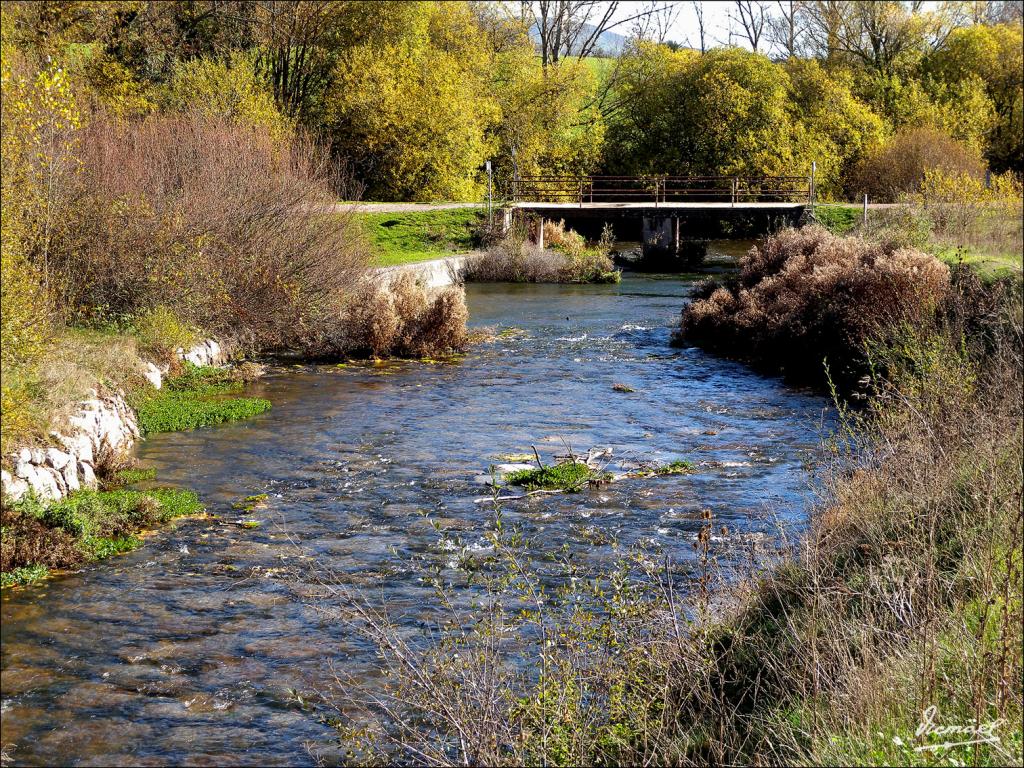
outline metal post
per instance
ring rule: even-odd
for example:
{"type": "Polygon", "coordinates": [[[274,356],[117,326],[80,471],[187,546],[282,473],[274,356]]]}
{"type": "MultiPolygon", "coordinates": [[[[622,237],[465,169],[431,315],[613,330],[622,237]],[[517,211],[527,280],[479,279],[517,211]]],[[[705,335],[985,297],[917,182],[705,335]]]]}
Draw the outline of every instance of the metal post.
{"type": "Polygon", "coordinates": [[[487,206],[489,227],[493,228],[492,190],[492,169],[491,160],[486,161],[487,183],[487,206]]]}
{"type": "Polygon", "coordinates": [[[816,192],[815,187],[816,161],[812,161],[809,190],[809,205],[811,206],[812,214],[815,203],[815,194],[816,192]]]}
{"type": "Polygon", "coordinates": [[[865,193],[863,197],[863,217],[862,215],[863,226],[867,227],[868,219],[868,195],[865,193]]]}
{"type": "Polygon", "coordinates": [[[736,203],[738,188],[737,180],[734,176],[731,181],[731,205],[734,207],[736,203]]]}

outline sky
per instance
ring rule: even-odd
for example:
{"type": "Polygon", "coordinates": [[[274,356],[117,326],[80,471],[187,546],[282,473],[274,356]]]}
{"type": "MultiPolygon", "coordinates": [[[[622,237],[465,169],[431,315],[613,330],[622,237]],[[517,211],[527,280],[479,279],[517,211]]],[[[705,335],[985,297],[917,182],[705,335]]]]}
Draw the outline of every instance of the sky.
{"type": "MultiPolygon", "coordinates": [[[[722,46],[730,44],[750,48],[749,43],[740,30],[739,23],[732,25],[736,31],[731,39],[729,33],[731,16],[735,15],[736,4],[731,0],[704,0],[703,5],[704,10],[707,47],[722,46]]],[[[677,12],[675,20],[670,29],[667,39],[690,47],[699,48],[699,33],[693,1],[680,0],[672,3],[677,12]]],[[[632,0],[622,0],[616,12],[615,19],[624,19],[636,14],[649,4],[632,0]]],[[[625,24],[612,30],[621,34],[629,34],[629,25],[625,24]]],[[[931,9],[939,4],[933,0],[928,0],[922,5],[926,9],[931,9]]]]}
{"type": "MultiPolygon", "coordinates": [[[[729,37],[730,15],[734,12],[735,3],[730,0],[705,0],[703,4],[704,10],[706,34],[706,44],[710,47],[717,45],[726,45],[730,42],[729,37]]],[[[676,12],[676,17],[668,34],[668,39],[684,45],[699,47],[699,34],[694,4],[688,1],[673,2],[676,12]]],[[[638,13],[647,3],[630,0],[622,0],[615,15],[617,19],[627,18],[638,13]]],[[[624,24],[613,31],[623,34],[628,34],[629,24],[624,24]]],[[[746,43],[741,35],[733,38],[733,44],[742,45],[746,43]]]]}

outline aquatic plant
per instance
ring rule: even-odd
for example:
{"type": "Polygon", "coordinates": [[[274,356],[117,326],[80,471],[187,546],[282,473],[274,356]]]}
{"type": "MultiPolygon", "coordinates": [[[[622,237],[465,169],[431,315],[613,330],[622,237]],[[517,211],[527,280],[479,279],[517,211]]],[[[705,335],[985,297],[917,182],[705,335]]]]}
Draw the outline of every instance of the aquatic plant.
{"type": "Polygon", "coordinates": [[[527,490],[560,490],[574,493],[593,481],[610,481],[611,475],[594,469],[582,462],[572,460],[534,469],[526,469],[510,472],[504,476],[504,483],[523,487],[527,490]]]}
{"type": "Polygon", "coordinates": [[[0,572],[0,587],[4,588],[12,586],[24,586],[32,584],[45,579],[49,576],[49,570],[45,565],[38,565],[24,566],[8,571],[0,572]]]}
{"type": "Polygon", "coordinates": [[[132,400],[138,414],[140,431],[145,434],[192,429],[251,417],[269,410],[272,404],[266,399],[246,397],[227,397],[231,393],[240,390],[243,385],[229,369],[195,366],[186,362],[183,374],[169,380],[162,390],[137,393],[132,400]]]}

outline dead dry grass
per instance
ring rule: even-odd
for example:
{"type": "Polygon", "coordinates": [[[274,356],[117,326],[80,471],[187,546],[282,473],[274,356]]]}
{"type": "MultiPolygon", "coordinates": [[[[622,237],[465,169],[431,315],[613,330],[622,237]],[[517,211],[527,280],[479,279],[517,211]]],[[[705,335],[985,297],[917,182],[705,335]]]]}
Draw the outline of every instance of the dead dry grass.
{"type": "Polygon", "coordinates": [[[337,335],[332,343],[336,352],[353,357],[430,357],[463,350],[467,343],[466,324],[468,317],[463,288],[453,286],[433,292],[419,285],[413,275],[402,272],[392,277],[371,276],[364,280],[352,296],[342,316],[337,335]]]}

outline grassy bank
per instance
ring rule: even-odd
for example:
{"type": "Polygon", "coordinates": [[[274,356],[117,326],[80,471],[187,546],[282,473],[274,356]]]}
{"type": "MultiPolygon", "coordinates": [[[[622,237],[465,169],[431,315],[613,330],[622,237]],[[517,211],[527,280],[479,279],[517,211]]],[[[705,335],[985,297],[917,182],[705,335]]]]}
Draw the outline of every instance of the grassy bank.
{"type": "MultiPolygon", "coordinates": [[[[178,518],[202,513],[204,509],[194,493],[178,489],[166,488],[139,491],[121,489],[80,491],[58,502],[45,504],[31,498],[3,506],[0,542],[0,579],[4,587],[34,583],[57,571],[71,569],[135,549],[142,545],[145,532],[178,518]]],[[[136,479],[129,474],[125,480],[136,479]]],[[[108,485],[118,481],[110,479],[108,485]]]]}
{"type": "MultiPolygon", "coordinates": [[[[198,514],[204,510],[196,495],[188,491],[166,488],[127,490],[124,486],[153,479],[153,471],[135,468],[127,456],[101,455],[95,466],[101,490],[80,490],[57,502],[43,502],[31,495],[17,502],[0,500],[0,578],[4,587],[32,583],[59,572],[141,547],[143,533],[179,517],[198,514]]],[[[179,375],[168,378],[158,391],[138,374],[140,363],[130,336],[78,330],[77,339],[96,355],[90,364],[75,368],[86,382],[94,382],[99,370],[134,372],[114,379],[137,413],[141,434],[191,429],[246,418],[266,411],[272,406],[268,400],[235,396],[247,379],[259,373],[254,366],[225,369],[184,364],[179,375]]],[[[53,404],[70,403],[71,390],[51,395],[53,404]]],[[[53,413],[46,423],[53,424],[53,413]]]]}
{"type": "Polygon", "coordinates": [[[486,215],[482,209],[469,208],[394,213],[360,213],[353,215],[368,238],[374,253],[375,264],[379,266],[391,266],[468,253],[477,245],[477,232],[486,215]]]}
{"type": "Polygon", "coordinates": [[[889,242],[900,247],[911,247],[926,251],[950,266],[967,266],[987,281],[1009,277],[1020,279],[1024,265],[1024,213],[1022,206],[1020,181],[1008,176],[994,176],[986,187],[979,179],[965,175],[953,175],[940,171],[928,171],[916,192],[902,194],[899,206],[869,210],[865,225],[861,206],[852,205],[821,205],[815,208],[815,218],[833,234],[841,235],[854,234],[874,241],[889,242]]]}

